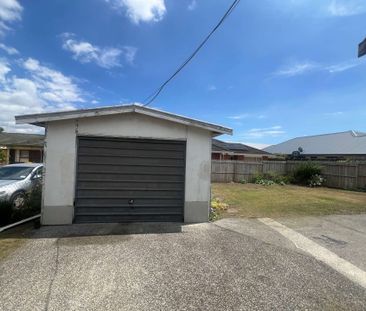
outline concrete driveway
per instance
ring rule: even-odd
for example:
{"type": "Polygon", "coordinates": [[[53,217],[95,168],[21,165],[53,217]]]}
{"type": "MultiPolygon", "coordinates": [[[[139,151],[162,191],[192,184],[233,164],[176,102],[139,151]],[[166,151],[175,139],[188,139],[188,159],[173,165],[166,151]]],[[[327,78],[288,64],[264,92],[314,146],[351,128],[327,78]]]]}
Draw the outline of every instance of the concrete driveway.
{"type": "Polygon", "coordinates": [[[113,224],[107,225],[81,225],[54,227],[44,227],[34,233],[25,245],[0,262],[0,310],[189,310],[366,310],[366,290],[323,263],[291,246],[284,240],[276,245],[276,234],[264,225],[262,234],[269,241],[238,230],[240,223],[235,224],[223,221],[216,224],[181,225],[158,225],[130,226],[113,224]]]}
{"type": "MultiPolygon", "coordinates": [[[[275,220],[288,228],[297,232],[321,246],[325,248],[366,272],[366,214],[360,214],[358,215],[339,215],[317,216],[281,218],[275,220]]],[[[257,219],[233,219],[224,219],[214,223],[220,227],[229,229],[265,242],[299,252],[307,253],[301,250],[292,242],[288,239],[257,219]]]]}

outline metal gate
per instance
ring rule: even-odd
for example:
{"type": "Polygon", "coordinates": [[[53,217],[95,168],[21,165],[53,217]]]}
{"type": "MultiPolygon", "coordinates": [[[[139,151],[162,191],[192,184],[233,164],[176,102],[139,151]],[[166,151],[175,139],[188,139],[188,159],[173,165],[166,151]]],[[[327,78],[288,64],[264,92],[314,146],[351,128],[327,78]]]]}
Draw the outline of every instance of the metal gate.
{"type": "Polygon", "coordinates": [[[184,200],[186,143],[182,141],[94,137],[78,137],[77,172],[75,203],[75,215],[74,222],[79,223],[114,222],[149,222],[153,221],[160,222],[183,222],[184,200]]]}

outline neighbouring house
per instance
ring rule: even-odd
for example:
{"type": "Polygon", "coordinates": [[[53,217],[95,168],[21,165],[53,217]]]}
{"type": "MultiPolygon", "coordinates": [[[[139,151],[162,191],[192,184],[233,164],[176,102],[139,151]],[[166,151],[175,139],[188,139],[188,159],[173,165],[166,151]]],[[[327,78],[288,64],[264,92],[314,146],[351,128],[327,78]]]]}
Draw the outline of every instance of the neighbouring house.
{"type": "Polygon", "coordinates": [[[116,222],[148,222],[153,221],[166,222],[208,222],[211,191],[211,151],[212,137],[224,134],[232,134],[232,129],[137,105],[125,105],[112,107],[18,116],[15,118],[18,124],[32,124],[46,128],[45,169],[42,214],[42,224],[49,225],[79,223],[116,222]]]}
{"type": "Polygon", "coordinates": [[[0,132],[0,150],[1,154],[0,161],[0,165],[3,165],[17,163],[26,163],[30,162],[39,163],[43,162],[43,155],[44,135],[31,134],[15,133],[0,132]]]}
{"type": "Polygon", "coordinates": [[[236,143],[226,142],[214,139],[212,141],[212,160],[232,160],[250,162],[261,162],[264,160],[268,160],[271,154],[265,151],[251,147],[247,145],[240,143],[236,143]]]}
{"type": "Polygon", "coordinates": [[[366,133],[354,131],[346,131],[344,132],[334,133],[310,136],[298,137],[281,143],[276,145],[270,146],[264,149],[266,151],[274,154],[285,155],[289,158],[298,159],[329,160],[366,160],[366,133]]]}

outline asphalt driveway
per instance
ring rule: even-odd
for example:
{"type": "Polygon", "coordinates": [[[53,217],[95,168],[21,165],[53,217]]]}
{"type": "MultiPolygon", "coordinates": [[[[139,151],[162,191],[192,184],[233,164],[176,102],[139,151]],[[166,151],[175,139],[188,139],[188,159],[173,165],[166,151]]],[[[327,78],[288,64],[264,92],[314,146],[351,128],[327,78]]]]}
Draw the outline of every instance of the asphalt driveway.
{"type": "Polygon", "coordinates": [[[366,291],[326,265],[309,256],[290,247],[275,244],[231,228],[221,228],[219,224],[127,226],[114,224],[106,225],[85,225],[53,227],[44,227],[34,232],[24,245],[0,262],[0,310],[187,310],[366,310],[366,291]]]}

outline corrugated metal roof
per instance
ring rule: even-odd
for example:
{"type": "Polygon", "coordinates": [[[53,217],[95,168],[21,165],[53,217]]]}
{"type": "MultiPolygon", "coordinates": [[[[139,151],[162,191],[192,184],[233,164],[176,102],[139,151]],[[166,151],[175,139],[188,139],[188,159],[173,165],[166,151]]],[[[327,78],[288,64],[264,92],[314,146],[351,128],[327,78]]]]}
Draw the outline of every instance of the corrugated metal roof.
{"type": "Polygon", "coordinates": [[[213,139],[212,142],[212,151],[216,151],[220,152],[224,151],[241,154],[268,154],[268,152],[258,149],[249,146],[241,143],[234,143],[226,142],[215,139],[213,139]]]}
{"type": "Polygon", "coordinates": [[[292,152],[296,151],[301,147],[303,151],[302,154],[317,155],[317,154],[326,155],[349,155],[366,154],[366,133],[357,131],[348,131],[344,132],[325,134],[312,136],[298,137],[279,144],[270,146],[264,149],[265,151],[277,154],[292,154],[292,152]]]}
{"type": "Polygon", "coordinates": [[[15,133],[11,133],[1,132],[0,135],[0,146],[20,146],[39,147],[43,147],[44,141],[44,135],[33,134],[15,133]]]}

